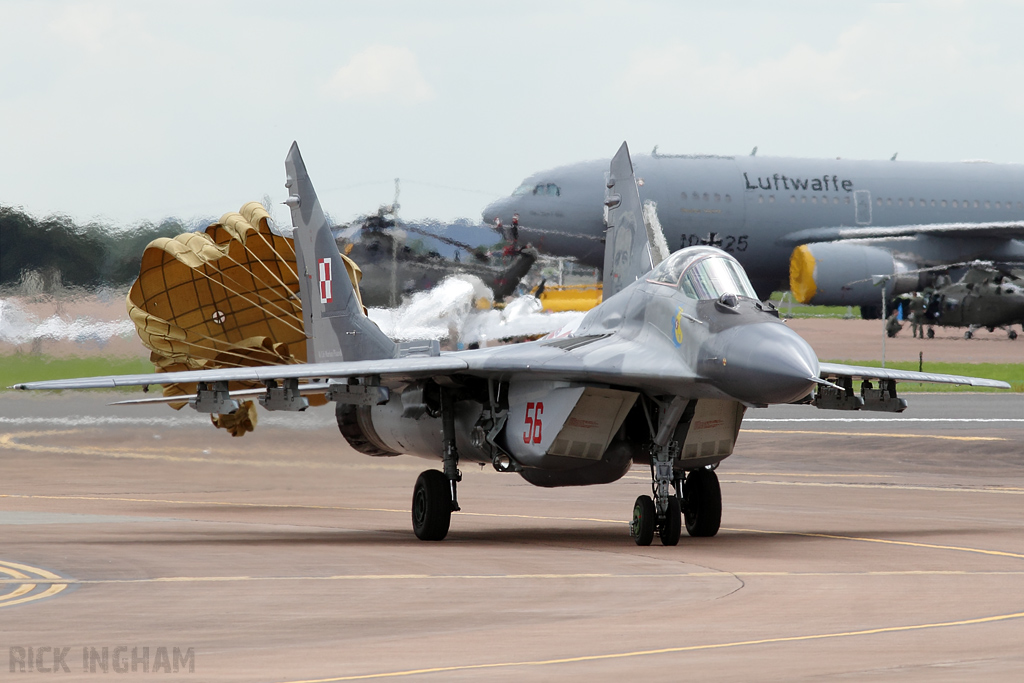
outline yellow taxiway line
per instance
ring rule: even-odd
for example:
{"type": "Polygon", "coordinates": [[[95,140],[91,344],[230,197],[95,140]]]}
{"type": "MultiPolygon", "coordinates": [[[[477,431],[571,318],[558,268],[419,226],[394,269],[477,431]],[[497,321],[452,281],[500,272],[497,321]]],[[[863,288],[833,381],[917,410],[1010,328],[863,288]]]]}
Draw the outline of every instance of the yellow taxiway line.
{"type": "Polygon", "coordinates": [[[291,681],[287,683],[332,683],[342,681],[365,680],[403,677],[439,673],[485,670],[520,667],[533,667],[645,657],[668,654],[797,642],[916,631],[991,623],[1023,618],[1024,611],[969,619],[858,630],[799,635],[698,645],[685,646],[540,660],[529,660],[446,666],[398,671],[291,681]]]}
{"type": "Polygon", "coordinates": [[[68,586],[68,580],[52,572],[46,570],[8,561],[0,561],[0,574],[12,577],[8,579],[0,579],[0,585],[14,585],[14,589],[7,593],[0,596],[0,608],[26,603],[50,597],[64,591],[68,586]],[[49,586],[44,590],[33,593],[41,585],[49,586]]]}

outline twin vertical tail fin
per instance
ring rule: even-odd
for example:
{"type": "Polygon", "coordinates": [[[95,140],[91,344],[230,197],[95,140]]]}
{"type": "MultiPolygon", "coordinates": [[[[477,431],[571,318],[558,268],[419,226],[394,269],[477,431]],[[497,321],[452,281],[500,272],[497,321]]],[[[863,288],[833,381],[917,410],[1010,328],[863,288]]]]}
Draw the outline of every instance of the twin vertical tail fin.
{"type": "Polygon", "coordinates": [[[285,161],[288,195],[286,202],[291,212],[304,326],[307,339],[307,362],[314,363],[392,358],[397,355],[397,346],[365,315],[333,235],[322,210],[297,145],[293,143],[285,161]]]}
{"type": "Polygon", "coordinates": [[[605,211],[606,232],[603,281],[603,299],[607,301],[612,296],[634,282],[653,268],[652,252],[627,144],[624,142],[610,163],[610,171],[606,182],[605,211]]]}

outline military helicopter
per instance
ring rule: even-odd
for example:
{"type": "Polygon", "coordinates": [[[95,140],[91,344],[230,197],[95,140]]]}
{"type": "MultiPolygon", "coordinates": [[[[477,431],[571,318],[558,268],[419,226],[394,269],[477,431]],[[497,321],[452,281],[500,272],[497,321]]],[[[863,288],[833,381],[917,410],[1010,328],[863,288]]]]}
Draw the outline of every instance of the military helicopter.
{"type": "Polygon", "coordinates": [[[358,264],[362,272],[360,291],[364,304],[370,307],[396,307],[405,295],[430,289],[445,278],[458,272],[478,277],[492,292],[497,302],[514,293],[520,281],[530,270],[538,258],[538,252],[530,246],[495,243],[494,234],[489,228],[458,223],[450,225],[405,223],[397,218],[398,202],[378,208],[377,214],[365,216],[337,231],[336,238],[340,251],[358,264]]]}
{"type": "Polygon", "coordinates": [[[978,329],[985,328],[991,332],[998,328],[1006,328],[1008,338],[1012,340],[1019,336],[1012,326],[1016,324],[1024,324],[1024,270],[1012,268],[1010,264],[994,264],[990,262],[971,262],[962,276],[954,282],[947,274],[937,276],[932,287],[927,288],[918,294],[908,298],[910,313],[920,324],[929,326],[927,333],[928,338],[934,337],[934,326],[955,327],[968,327],[963,336],[970,340],[978,329]]]}

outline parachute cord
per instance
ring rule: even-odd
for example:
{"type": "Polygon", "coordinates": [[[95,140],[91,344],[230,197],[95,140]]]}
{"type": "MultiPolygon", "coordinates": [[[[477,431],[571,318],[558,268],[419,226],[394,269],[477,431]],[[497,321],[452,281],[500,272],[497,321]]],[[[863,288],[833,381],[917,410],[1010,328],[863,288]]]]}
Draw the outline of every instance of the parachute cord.
{"type": "MultiPolygon", "coordinates": [[[[291,289],[277,274],[273,272],[257,254],[249,248],[247,243],[242,247],[251,258],[251,260],[263,265],[265,269],[281,287],[287,294],[286,299],[290,299],[297,302],[300,301],[298,294],[291,289]]],[[[251,268],[246,268],[246,264],[240,263],[231,258],[230,254],[226,254],[225,258],[246,270],[263,284],[272,291],[276,291],[273,284],[265,281],[257,277],[251,268]]],[[[278,259],[278,262],[287,268],[297,278],[295,271],[291,269],[290,264],[274,249],[273,245],[267,243],[271,250],[278,259]]]]}
{"type": "MultiPolygon", "coordinates": [[[[242,359],[251,360],[251,356],[241,352],[228,349],[222,349],[215,346],[208,346],[191,341],[179,339],[170,339],[154,334],[150,334],[149,336],[161,339],[168,339],[176,344],[180,344],[215,353],[217,355],[225,355],[234,356],[242,359]]],[[[245,367],[254,367],[245,363],[225,360],[221,360],[220,363],[225,366],[236,367],[240,368],[245,367]]],[[[165,351],[153,348],[147,344],[146,346],[159,355],[174,361],[174,356],[168,356],[165,351]]],[[[205,340],[213,342],[215,344],[220,341],[198,333],[193,333],[195,336],[205,340]]],[[[282,365],[298,364],[301,363],[292,356],[289,356],[292,360],[282,363],[282,365]]],[[[206,360],[213,361],[213,358],[206,358],[206,360]]],[[[263,351],[264,354],[271,355],[263,351]]]]}
{"type": "MultiPolygon", "coordinates": [[[[305,336],[305,330],[292,324],[287,320],[264,307],[258,302],[250,299],[240,292],[230,288],[222,279],[220,281],[210,278],[211,282],[219,284],[222,288],[238,297],[262,311],[263,311],[301,335],[305,336]]],[[[239,285],[243,284],[238,282],[219,269],[208,263],[207,266],[224,277],[239,285]]],[[[293,311],[285,311],[282,307],[282,311],[296,320],[301,322],[301,318],[293,311]]],[[[269,302],[281,308],[277,302],[269,302]]]]}
{"type": "MultiPolygon", "coordinates": [[[[291,263],[296,262],[296,256],[294,248],[294,242],[285,239],[284,244],[290,247],[292,254],[290,261],[280,254],[275,247],[262,231],[258,231],[257,233],[263,240],[282,263],[288,268],[292,275],[298,279],[298,275],[296,270],[291,268],[291,263]]],[[[248,252],[248,247],[244,245],[246,249],[248,252]]]]}
{"type": "MultiPolygon", "coordinates": [[[[259,288],[252,290],[252,293],[257,295],[269,306],[273,306],[280,310],[280,314],[275,313],[267,308],[260,308],[277,319],[282,315],[291,316],[296,320],[300,320],[301,304],[283,281],[281,284],[290,295],[284,300],[288,302],[288,307],[262,294],[259,288]]],[[[276,294],[278,293],[273,285],[257,277],[246,265],[234,260],[230,256],[225,256],[226,259],[251,275],[254,281],[264,286],[265,289],[276,294]]],[[[246,284],[231,276],[228,271],[217,268],[213,263],[209,262],[205,265],[232,282],[240,289],[246,289],[246,284]]]]}

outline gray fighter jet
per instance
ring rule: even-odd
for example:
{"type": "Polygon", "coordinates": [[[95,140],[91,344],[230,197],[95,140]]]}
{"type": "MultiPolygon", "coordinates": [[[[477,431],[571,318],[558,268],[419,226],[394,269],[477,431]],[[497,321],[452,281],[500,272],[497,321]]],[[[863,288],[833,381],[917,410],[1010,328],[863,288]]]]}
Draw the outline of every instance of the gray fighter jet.
{"type": "MultiPolygon", "coordinates": [[[[865,317],[880,317],[879,291],[869,281],[872,275],[896,275],[885,282],[889,299],[930,285],[925,267],[977,259],[998,262],[1024,261],[1024,165],[974,162],[939,163],[741,156],[653,154],[635,158],[641,197],[660,223],[671,249],[710,243],[732,254],[743,264],[761,300],[773,291],[791,288],[805,304],[860,305],[865,317]],[[851,280],[863,283],[856,287],[845,287],[851,280]]],[[[485,222],[499,221],[507,228],[518,213],[518,234],[543,252],[572,257],[599,268],[604,260],[601,239],[605,227],[599,210],[607,161],[587,161],[530,175],[509,197],[494,202],[482,211],[485,222]]]]}
{"type": "MultiPolygon", "coordinates": [[[[308,336],[308,364],[30,382],[15,389],[58,389],[198,383],[198,392],[188,403],[199,412],[226,414],[238,410],[240,397],[259,395],[261,405],[270,410],[303,410],[307,394],[324,394],[335,403],[340,432],[353,448],[370,456],[414,455],[441,462],[442,468],[423,471],[415,484],[412,503],[412,528],[421,540],[441,540],[448,534],[452,511],[459,510],[457,487],[460,462],[490,463],[500,472],[517,473],[534,485],[550,487],[608,483],[620,479],[635,462],[650,466],[653,493],[636,499],[630,530],[637,544],[650,544],[656,532],[665,546],[678,543],[683,522],[690,536],[715,536],[721,520],[721,494],[715,469],[732,451],[746,409],[776,403],[805,402],[823,408],[901,411],[907,403],[896,394],[896,380],[939,382],[1008,388],[1007,383],[991,380],[820,363],[809,345],[758,300],[741,265],[731,254],[711,246],[688,247],[666,256],[651,246],[625,142],[613,160],[605,184],[608,222],[604,302],[589,312],[573,334],[529,343],[441,354],[436,343],[396,345],[362,314],[349,279],[333,275],[346,272],[296,145],[286,159],[288,199],[293,222],[305,329],[308,336]],[[263,381],[267,389],[231,391],[230,382],[263,381]],[[854,392],[853,379],[866,379],[859,394],[854,392]]],[[[169,401],[162,398],[131,402],[169,401]]]]}

